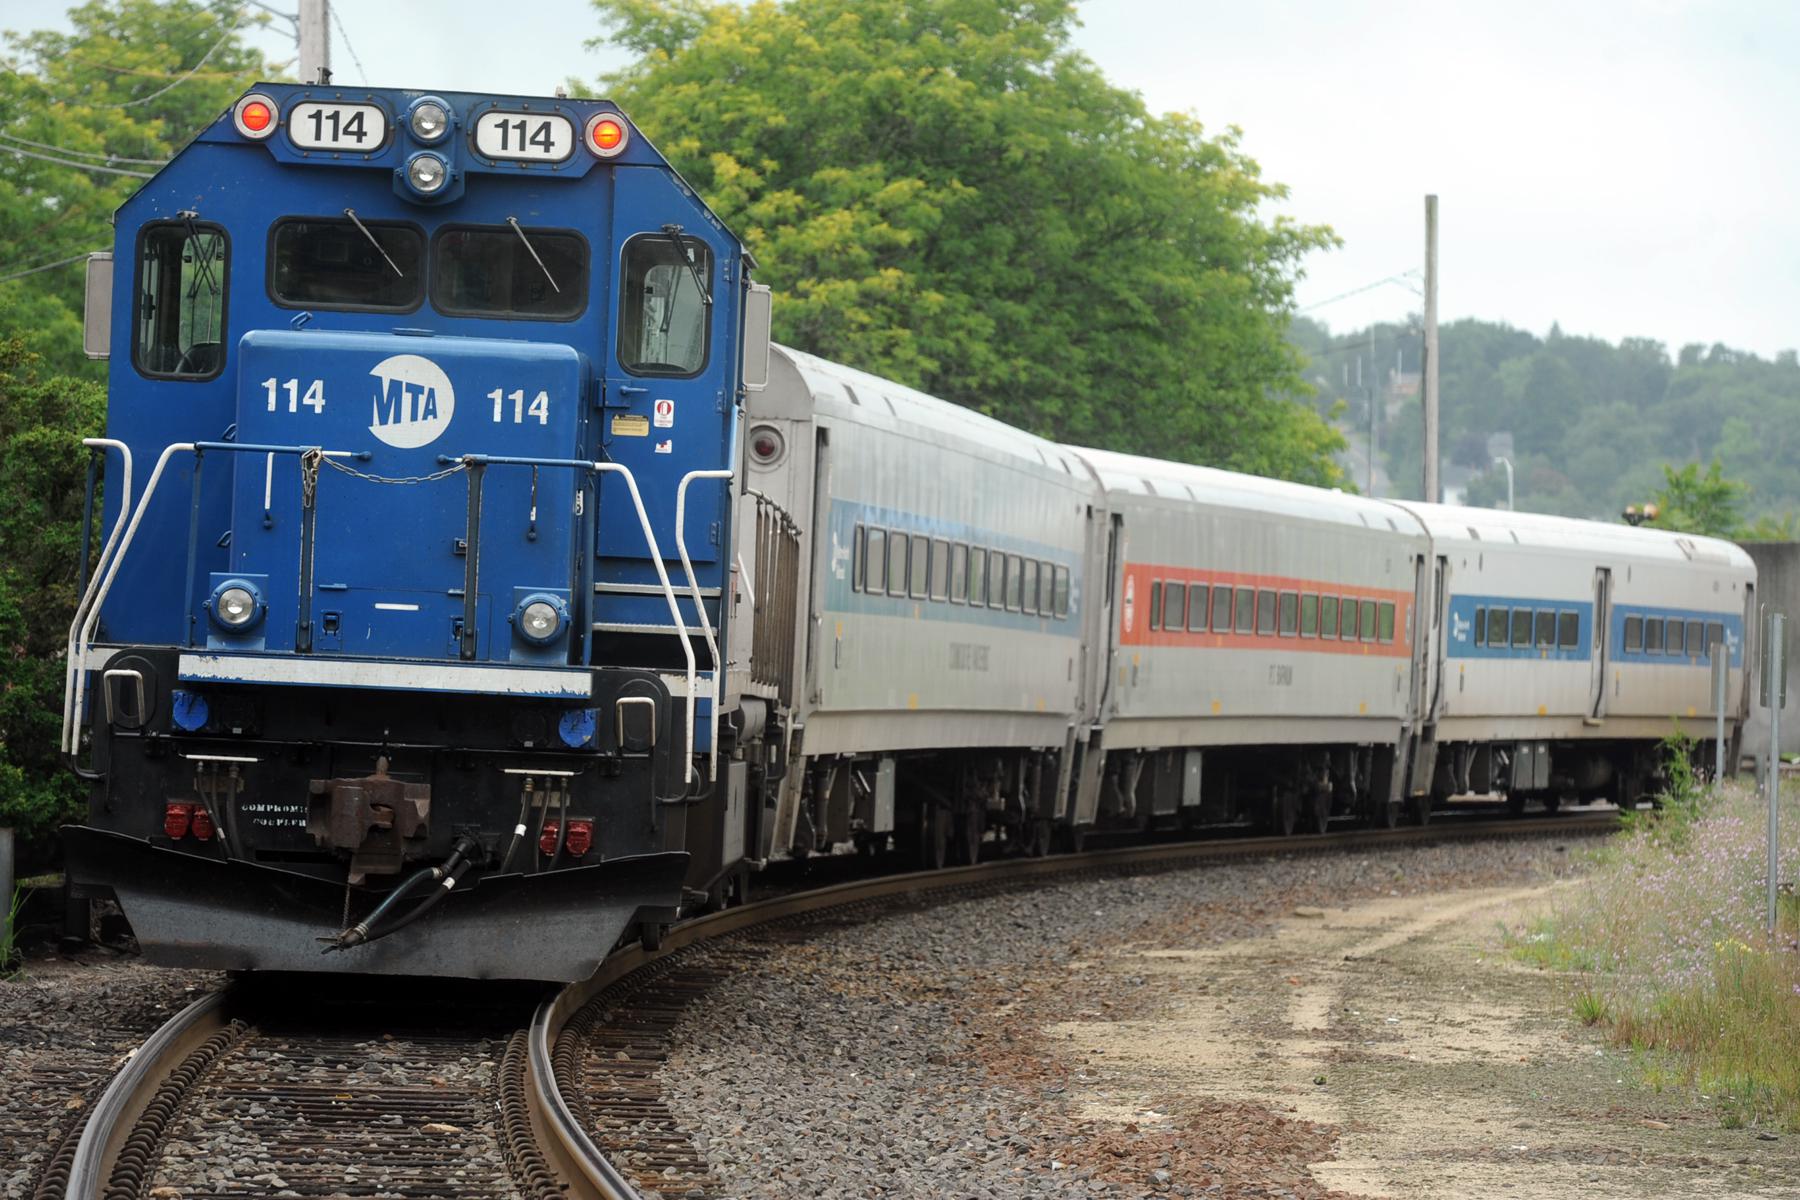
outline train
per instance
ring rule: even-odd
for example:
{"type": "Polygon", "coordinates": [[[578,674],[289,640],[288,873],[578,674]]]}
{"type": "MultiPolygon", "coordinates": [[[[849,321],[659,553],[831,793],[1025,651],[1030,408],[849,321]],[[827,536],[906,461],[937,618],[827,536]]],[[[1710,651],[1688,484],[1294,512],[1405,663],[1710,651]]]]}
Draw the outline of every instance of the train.
{"type": "Polygon", "coordinates": [[[997,854],[1044,855],[1104,836],[1264,827],[1287,833],[1424,820],[1459,795],[1635,803],[1655,786],[1664,737],[1713,729],[1718,661],[1732,737],[1744,720],[1756,572],[1741,549],[1717,539],[1550,517],[1378,499],[1050,441],[896,383],[771,342],[772,300],[748,250],[618,107],[607,101],[262,82],[246,92],[119,208],[114,249],[88,262],[87,352],[111,360],[106,432],[92,447],[80,601],[69,634],[62,751],[89,789],[87,820],[62,832],[75,894],[117,902],[150,963],[232,970],[575,981],[627,939],[653,946],[682,914],[741,902],[756,872],[776,860],[861,852],[933,869],[997,854]]]}

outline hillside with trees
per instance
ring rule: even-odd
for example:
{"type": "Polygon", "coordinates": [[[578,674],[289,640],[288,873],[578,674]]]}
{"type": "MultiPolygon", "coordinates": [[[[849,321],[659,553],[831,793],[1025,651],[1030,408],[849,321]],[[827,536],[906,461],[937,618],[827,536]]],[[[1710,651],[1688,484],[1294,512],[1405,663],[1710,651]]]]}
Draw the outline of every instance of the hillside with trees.
{"type": "MultiPolygon", "coordinates": [[[[1738,485],[1735,501],[1744,518],[1768,531],[1800,506],[1800,364],[1791,350],[1770,360],[1722,345],[1686,345],[1672,354],[1658,341],[1628,338],[1616,343],[1566,334],[1554,325],[1544,337],[1494,322],[1461,319],[1440,328],[1441,449],[1444,465],[1465,468],[1469,504],[1504,505],[1506,475],[1492,463],[1496,435],[1510,435],[1517,508],[1614,521],[1627,505],[1649,502],[1670,485],[1663,464],[1720,464],[1723,482],[1738,485]]],[[[1333,335],[1316,321],[1298,318],[1292,329],[1321,413],[1341,403],[1341,426],[1359,453],[1368,442],[1370,379],[1374,378],[1380,456],[1396,495],[1417,496],[1420,476],[1421,412],[1414,387],[1420,344],[1416,321],[1333,335]],[[1356,359],[1361,358],[1364,386],[1356,386],[1356,359]]]]}

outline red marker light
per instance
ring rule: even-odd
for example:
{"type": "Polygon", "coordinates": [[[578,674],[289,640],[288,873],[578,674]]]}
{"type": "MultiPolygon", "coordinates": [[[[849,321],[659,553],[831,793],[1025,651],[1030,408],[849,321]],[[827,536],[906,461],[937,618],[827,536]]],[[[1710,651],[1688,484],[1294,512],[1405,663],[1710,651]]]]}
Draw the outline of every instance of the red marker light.
{"type": "Polygon", "coordinates": [[[629,139],[628,131],[621,119],[609,114],[600,114],[590,120],[585,129],[586,142],[591,152],[602,158],[615,157],[623,151],[629,139]]]}
{"type": "Polygon", "coordinates": [[[193,805],[173,802],[167,804],[165,810],[164,830],[166,835],[173,840],[178,840],[186,836],[189,831],[193,805]]]}
{"type": "Polygon", "coordinates": [[[572,857],[579,858],[585,856],[592,847],[593,823],[587,820],[571,820],[565,843],[568,852],[572,857]]]}
{"type": "Polygon", "coordinates": [[[192,814],[192,831],[195,838],[204,842],[212,839],[214,832],[214,826],[211,816],[204,807],[196,806],[192,814]]]}
{"type": "Polygon", "coordinates": [[[543,826],[539,841],[539,848],[541,855],[550,856],[555,853],[558,839],[559,822],[550,821],[543,826]]]}
{"type": "Polygon", "coordinates": [[[233,124],[241,136],[254,140],[261,140],[270,136],[277,126],[279,110],[274,100],[265,94],[253,93],[239,100],[232,111],[233,124]]]}

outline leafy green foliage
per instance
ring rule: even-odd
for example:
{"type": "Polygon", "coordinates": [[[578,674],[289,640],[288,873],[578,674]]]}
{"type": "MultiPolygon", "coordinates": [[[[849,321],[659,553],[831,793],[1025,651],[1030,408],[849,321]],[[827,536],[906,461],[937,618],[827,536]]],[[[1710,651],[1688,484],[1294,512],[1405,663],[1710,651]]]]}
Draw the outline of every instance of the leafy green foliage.
{"type": "Polygon", "coordinates": [[[760,275],[777,289],[776,335],[788,344],[902,381],[1051,437],[1321,483],[1335,482],[1338,436],[1305,404],[1296,354],[1283,337],[1300,257],[1335,240],[1328,230],[1260,216],[1262,207],[1285,196],[1241,150],[1236,129],[1211,136],[1187,114],[1154,115],[1070,47],[1074,0],[596,0],[613,40],[640,56],[604,86],[756,254],[760,275]]]}
{"type": "MultiPolygon", "coordinates": [[[[112,247],[111,214],[150,173],[228,107],[238,93],[270,70],[239,34],[256,10],[229,3],[191,0],[91,0],[68,13],[73,30],[7,33],[0,73],[0,208],[0,276],[112,247]]],[[[84,360],[80,347],[83,275],[78,262],[0,283],[0,336],[18,335],[57,370],[101,377],[104,369],[84,360]]]]}
{"type": "Polygon", "coordinates": [[[1652,524],[1656,527],[1723,537],[1735,536],[1740,528],[1739,508],[1745,489],[1744,485],[1722,478],[1720,458],[1714,457],[1706,473],[1701,476],[1698,463],[1689,463],[1679,469],[1667,465],[1663,467],[1666,483],[1655,499],[1657,514],[1652,524]]]}
{"type": "Polygon", "coordinates": [[[16,337],[0,342],[0,823],[16,827],[24,861],[40,860],[55,826],[76,812],[81,789],[57,757],[67,630],[77,598],[82,511],[87,453],[80,439],[99,434],[105,413],[102,387],[88,380],[39,376],[37,358],[16,337]]]}

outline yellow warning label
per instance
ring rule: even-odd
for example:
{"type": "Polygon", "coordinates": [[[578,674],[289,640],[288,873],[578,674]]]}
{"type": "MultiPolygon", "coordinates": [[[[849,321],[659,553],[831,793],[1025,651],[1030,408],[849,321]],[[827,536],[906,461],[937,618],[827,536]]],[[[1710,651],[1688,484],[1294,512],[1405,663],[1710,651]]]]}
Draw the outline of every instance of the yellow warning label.
{"type": "Polygon", "coordinates": [[[650,420],[643,415],[627,414],[616,414],[611,418],[611,434],[616,437],[647,437],[650,432],[650,420]]]}

